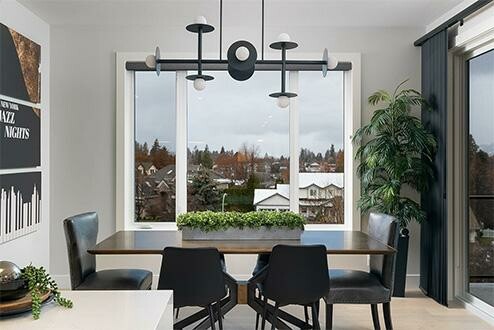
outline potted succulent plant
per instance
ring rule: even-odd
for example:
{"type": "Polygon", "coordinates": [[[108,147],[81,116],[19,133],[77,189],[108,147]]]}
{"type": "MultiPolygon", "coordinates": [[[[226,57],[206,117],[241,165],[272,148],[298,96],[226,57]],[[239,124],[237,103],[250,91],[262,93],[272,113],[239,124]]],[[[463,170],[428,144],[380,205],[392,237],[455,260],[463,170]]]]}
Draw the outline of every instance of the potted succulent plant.
{"type": "Polygon", "coordinates": [[[13,263],[8,261],[0,261],[0,316],[14,315],[20,313],[30,310],[34,319],[39,319],[41,312],[41,308],[43,304],[54,299],[57,304],[67,308],[72,308],[73,304],[72,301],[62,296],[55,281],[54,281],[43,267],[37,267],[29,265],[21,269],[13,263]],[[11,303],[6,310],[2,310],[2,303],[11,303]],[[28,300],[23,299],[29,292],[30,296],[28,300]],[[14,305],[12,301],[18,301],[14,305]]]}
{"type": "Polygon", "coordinates": [[[410,222],[415,221],[420,223],[426,219],[425,214],[418,203],[402,194],[402,187],[407,186],[418,192],[425,192],[433,175],[432,163],[437,143],[435,137],[422,125],[421,120],[411,113],[412,109],[431,111],[426,101],[417,90],[402,88],[406,81],[399,85],[392,94],[382,90],[376,92],[369,97],[368,101],[371,106],[381,106],[373,112],[370,123],[358,129],[354,137],[354,141],[358,146],[356,157],[359,161],[358,174],[361,180],[362,190],[359,206],[363,212],[376,211],[392,215],[399,221],[400,227],[395,277],[394,296],[404,296],[405,290],[409,232],[407,228],[410,222]]]}
{"type": "Polygon", "coordinates": [[[187,240],[212,240],[239,239],[299,239],[304,227],[305,219],[298,214],[291,212],[261,211],[243,213],[241,212],[222,212],[205,211],[201,212],[191,212],[179,215],[177,219],[177,228],[182,231],[182,239],[187,240]]]}

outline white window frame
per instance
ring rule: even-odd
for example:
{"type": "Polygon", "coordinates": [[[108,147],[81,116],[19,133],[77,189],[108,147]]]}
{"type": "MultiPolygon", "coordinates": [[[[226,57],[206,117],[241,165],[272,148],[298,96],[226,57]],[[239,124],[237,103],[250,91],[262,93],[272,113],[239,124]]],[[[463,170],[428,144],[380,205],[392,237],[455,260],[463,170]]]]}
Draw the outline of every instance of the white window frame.
{"type": "MultiPolygon", "coordinates": [[[[177,230],[176,222],[134,222],[134,72],[126,70],[125,65],[126,61],[142,61],[149,54],[145,53],[126,53],[117,52],[116,57],[116,230],[177,230]]],[[[355,148],[352,142],[352,136],[361,125],[361,53],[337,53],[333,54],[339,61],[352,62],[352,70],[344,71],[344,142],[345,158],[344,162],[345,184],[344,196],[345,206],[344,224],[306,224],[306,230],[360,230],[361,215],[356,206],[360,193],[360,181],[356,174],[355,148]]],[[[176,215],[186,212],[187,202],[187,90],[186,71],[177,71],[176,78],[176,215]]],[[[299,112],[297,98],[293,98],[290,103],[289,134],[290,169],[290,210],[299,213],[299,184],[298,180],[299,166],[299,112]]],[[[298,71],[291,71],[288,78],[290,91],[298,93],[298,71]]],[[[163,56],[169,58],[191,58],[194,54],[168,53],[163,56]]],[[[320,57],[320,54],[309,53],[305,54],[297,53],[297,59],[311,59],[320,57]]],[[[215,54],[206,54],[206,57],[215,58],[215,54]]],[[[276,59],[276,53],[271,57],[276,59]]]]}
{"type": "Polygon", "coordinates": [[[452,78],[448,87],[450,96],[448,112],[453,114],[448,120],[448,146],[447,167],[449,189],[448,194],[448,213],[452,214],[452,223],[448,232],[448,249],[453,252],[449,254],[448,262],[449,266],[448,273],[448,294],[449,300],[456,300],[463,304],[468,309],[487,321],[494,324],[494,307],[481,300],[468,292],[468,257],[467,253],[468,235],[468,225],[465,220],[465,214],[467,207],[465,198],[468,192],[467,182],[465,176],[467,155],[466,150],[467,146],[466,135],[468,128],[464,124],[465,117],[468,113],[465,107],[466,93],[465,84],[466,80],[465,71],[466,61],[472,58],[494,49],[494,6],[491,7],[465,20],[464,25],[457,28],[450,42],[449,57],[449,73],[452,78]]]}

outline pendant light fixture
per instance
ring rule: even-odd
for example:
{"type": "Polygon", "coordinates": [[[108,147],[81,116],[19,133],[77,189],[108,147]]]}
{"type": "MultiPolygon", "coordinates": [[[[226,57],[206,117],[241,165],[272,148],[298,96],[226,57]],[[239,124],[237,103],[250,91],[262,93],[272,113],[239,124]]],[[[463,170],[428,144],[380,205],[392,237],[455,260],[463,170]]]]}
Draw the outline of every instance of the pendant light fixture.
{"type": "Polygon", "coordinates": [[[296,93],[286,92],[286,50],[291,49],[298,47],[298,44],[290,40],[290,35],[283,33],[278,36],[278,41],[270,44],[270,48],[278,50],[281,50],[281,91],[274,93],[268,95],[271,97],[277,98],[277,103],[279,107],[283,108],[287,108],[290,103],[290,98],[296,97],[298,95],[296,93]]]}
{"type": "MultiPolygon", "coordinates": [[[[202,55],[202,38],[204,33],[209,33],[214,31],[214,27],[208,24],[206,18],[202,16],[198,16],[192,24],[186,26],[186,30],[193,33],[197,33],[198,37],[198,44],[197,59],[162,59],[160,56],[160,48],[156,47],[155,54],[147,56],[145,62],[146,66],[156,70],[158,77],[163,66],[180,64],[181,65],[192,65],[197,66],[197,74],[189,75],[185,79],[193,81],[194,88],[199,91],[204,90],[206,86],[206,82],[214,79],[214,77],[209,75],[203,74],[203,63],[211,70],[226,65],[229,73],[232,78],[239,81],[243,81],[249,79],[260,66],[265,71],[267,66],[272,70],[281,69],[281,88],[280,92],[272,93],[269,96],[277,99],[278,106],[282,108],[287,108],[290,103],[290,98],[297,97],[296,93],[286,91],[286,75],[287,67],[308,66],[316,66],[320,67],[324,78],[329,70],[335,70],[339,64],[335,58],[328,55],[327,49],[324,49],[322,60],[296,60],[288,61],[286,58],[286,51],[298,47],[298,44],[290,40],[290,36],[285,33],[279,35],[277,41],[270,44],[270,48],[277,50],[281,50],[281,61],[277,60],[264,60],[264,1],[262,1],[262,43],[261,60],[257,60],[257,52],[255,47],[249,42],[245,40],[240,40],[233,43],[228,49],[227,60],[222,59],[222,0],[219,0],[220,4],[220,36],[219,59],[209,59],[203,60],[202,55]]],[[[351,63],[343,62],[342,68],[351,68],[351,63]]]]}

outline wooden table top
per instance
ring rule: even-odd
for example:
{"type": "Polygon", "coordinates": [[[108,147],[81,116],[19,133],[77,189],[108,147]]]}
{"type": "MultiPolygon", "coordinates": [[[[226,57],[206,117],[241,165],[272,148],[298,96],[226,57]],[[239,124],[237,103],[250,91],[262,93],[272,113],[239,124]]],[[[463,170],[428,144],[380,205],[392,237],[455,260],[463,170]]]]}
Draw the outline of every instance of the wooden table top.
{"type": "Polygon", "coordinates": [[[321,244],[326,246],[328,254],[350,254],[354,255],[387,254],[395,253],[395,249],[359,231],[304,231],[299,240],[218,240],[186,241],[182,240],[180,231],[150,231],[142,230],[138,231],[118,231],[87,251],[92,254],[161,254],[164,247],[216,247],[221,253],[230,254],[250,254],[269,253],[276,244],[303,245],[321,244]]]}

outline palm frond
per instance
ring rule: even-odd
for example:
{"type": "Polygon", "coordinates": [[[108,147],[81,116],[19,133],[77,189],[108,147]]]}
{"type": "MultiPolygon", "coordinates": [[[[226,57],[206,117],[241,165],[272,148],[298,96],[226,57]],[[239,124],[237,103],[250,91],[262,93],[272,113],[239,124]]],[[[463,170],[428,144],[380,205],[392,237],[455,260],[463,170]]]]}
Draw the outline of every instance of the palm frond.
{"type": "Polygon", "coordinates": [[[369,123],[356,131],[352,139],[357,146],[356,157],[360,162],[356,172],[361,179],[362,193],[358,205],[361,210],[365,212],[372,210],[392,214],[398,218],[402,226],[406,226],[412,221],[420,222],[425,220],[425,216],[417,202],[401,196],[402,186],[407,185],[419,192],[426,191],[430,181],[434,174],[432,164],[437,145],[435,137],[426,129],[418,117],[411,115],[412,108],[416,107],[423,112],[431,109],[428,103],[416,90],[402,88],[406,80],[397,86],[392,96],[386,91],[380,90],[369,97],[369,104],[374,105],[382,103],[383,107],[374,111],[369,123]]]}

